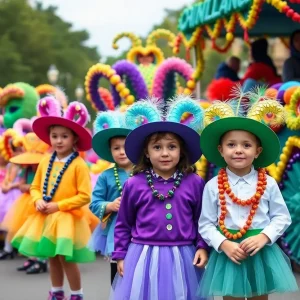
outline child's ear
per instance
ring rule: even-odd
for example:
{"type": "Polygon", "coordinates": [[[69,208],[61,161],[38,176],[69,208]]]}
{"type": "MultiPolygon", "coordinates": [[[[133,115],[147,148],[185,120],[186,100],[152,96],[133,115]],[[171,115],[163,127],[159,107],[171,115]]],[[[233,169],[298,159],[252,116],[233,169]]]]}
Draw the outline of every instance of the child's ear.
{"type": "Polygon", "coordinates": [[[263,148],[261,147],[257,147],[256,156],[255,154],[255,159],[259,157],[259,156],[263,150],[263,148]]]}
{"type": "Polygon", "coordinates": [[[223,149],[221,145],[218,145],[218,150],[220,153],[223,158],[223,149]]]}

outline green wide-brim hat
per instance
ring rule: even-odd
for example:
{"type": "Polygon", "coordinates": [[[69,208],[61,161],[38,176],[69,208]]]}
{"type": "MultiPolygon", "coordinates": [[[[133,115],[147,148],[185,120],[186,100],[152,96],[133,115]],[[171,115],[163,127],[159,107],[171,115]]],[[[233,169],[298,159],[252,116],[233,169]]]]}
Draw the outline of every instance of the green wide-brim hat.
{"type": "Polygon", "coordinates": [[[226,132],[234,130],[243,130],[251,133],[260,139],[263,150],[257,159],[254,160],[253,164],[255,168],[261,168],[266,167],[275,162],[279,155],[280,151],[280,143],[278,137],[272,129],[260,122],[249,118],[239,117],[226,117],[213,122],[206,127],[202,132],[200,141],[202,152],[207,160],[219,167],[226,167],[227,165],[224,159],[219,152],[218,147],[220,144],[220,139],[226,132]]]}
{"type": "Polygon", "coordinates": [[[109,129],[102,130],[95,134],[92,140],[92,147],[93,149],[99,157],[107,161],[111,162],[115,162],[111,153],[110,144],[109,142],[111,138],[118,137],[123,137],[123,135],[126,139],[127,135],[131,132],[131,130],[124,128],[107,128],[109,129]]]}

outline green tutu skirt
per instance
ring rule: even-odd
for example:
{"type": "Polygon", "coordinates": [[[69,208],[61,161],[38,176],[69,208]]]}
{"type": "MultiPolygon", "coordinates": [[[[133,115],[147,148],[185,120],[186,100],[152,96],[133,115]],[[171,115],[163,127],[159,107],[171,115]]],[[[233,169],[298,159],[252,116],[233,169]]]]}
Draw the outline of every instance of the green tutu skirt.
{"type": "Polygon", "coordinates": [[[276,292],[281,293],[298,291],[297,283],[290,266],[290,260],[279,247],[276,243],[271,246],[266,246],[255,255],[244,260],[238,265],[231,261],[224,252],[220,253],[213,250],[210,256],[209,261],[198,289],[198,295],[202,297],[215,296],[250,297],[264,295],[276,292]]]}

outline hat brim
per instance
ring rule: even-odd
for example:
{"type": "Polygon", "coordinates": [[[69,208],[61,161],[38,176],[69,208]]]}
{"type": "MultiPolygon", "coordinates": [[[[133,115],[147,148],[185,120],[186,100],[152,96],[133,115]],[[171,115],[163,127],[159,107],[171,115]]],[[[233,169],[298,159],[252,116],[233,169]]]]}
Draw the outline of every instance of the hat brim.
{"type": "Polygon", "coordinates": [[[61,126],[71,129],[78,137],[78,141],[76,145],[78,151],[87,151],[91,149],[92,145],[92,138],[90,133],[85,128],[78,124],[70,120],[61,117],[49,116],[44,117],[40,117],[34,121],[32,126],[33,130],[40,139],[49,145],[51,145],[50,141],[50,137],[49,128],[54,125],[61,126]]]}
{"type": "Polygon", "coordinates": [[[11,158],[10,161],[12,163],[20,165],[34,165],[39,164],[41,160],[44,156],[44,154],[40,153],[34,153],[26,152],[11,158]]]}
{"type": "Polygon", "coordinates": [[[254,160],[253,164],[255,168],[261,168],[266,167],[275,162],[279,155],[280,151],[280,143],[278,138],[274,131],[263,123],[248,118],[236,117],[229,117],[227,118],[220,119],[208,125],[203,131],[201,135],[201,148],[206,159],[210,162],[220,167],[224,167],[227,166],[226,162],[219,152],[218,147],[220,143],[220,139],[226,132],[236,130],[243,130],[252,133],[260,139],[263,150],[257,159],[254,160]]]}
{"type": "Polygon", "coordinates": [[[132,163],[137,164],[142,153],[144,146],[145,139],[150,135],[154,133],[163,132],[169,132],[180,136],[186,145],[186,149],[188,153],[189,163],[193,164],[198,161],[201,156],[200,141],[200,136],[196,131],[189,127],[180,123],[165,121],[167,122],[156,122],[148,123],[137,128],[132,131],[128,136],[125,143],[125,149],[127,156],[132,163]]]}
{"type": "Polygon", "coordinates": [[[111,162],[115,162],[111,153],[110,145],[109,143],[110,139],[111,139],[118,136],[124,136],[125,139],[127,136],[131,131],[131,130],[123,128],[110,128],[108,129],[102,130],[95,134],[92,140],[92,147],[93,149],[99,157],[107,161],[111,162]]]}

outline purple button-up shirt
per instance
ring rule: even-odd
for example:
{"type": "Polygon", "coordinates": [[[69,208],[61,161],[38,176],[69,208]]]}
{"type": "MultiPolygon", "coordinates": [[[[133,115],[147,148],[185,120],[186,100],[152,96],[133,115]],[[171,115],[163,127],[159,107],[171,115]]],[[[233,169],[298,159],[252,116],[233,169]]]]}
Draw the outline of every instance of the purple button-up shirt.
{"type": "MultiPolygon", "coordinates": [[[[120,260],[125,258],[130,243],[160,246],[171,246],[194,245],[198,248],[208,249],[208,247],[198,232],[197,226],[201,211],[202,197],[204,182],[202,178],[195,174],[190,174],[183,177],[180,187],[175,190],[175,194],[173,198],[162,201],[153,196],[144,173],[140,173],[127,180],[124,186],[120,209],[118,213],[117,221],[115,229],[115,250],[112,256],[113,260],[120,260]]],[[[154,187],[158,190],[160,194],[167,195],[168,191],[174,186],[174,178],[166,179],[152,177],[154,187]]]]}

